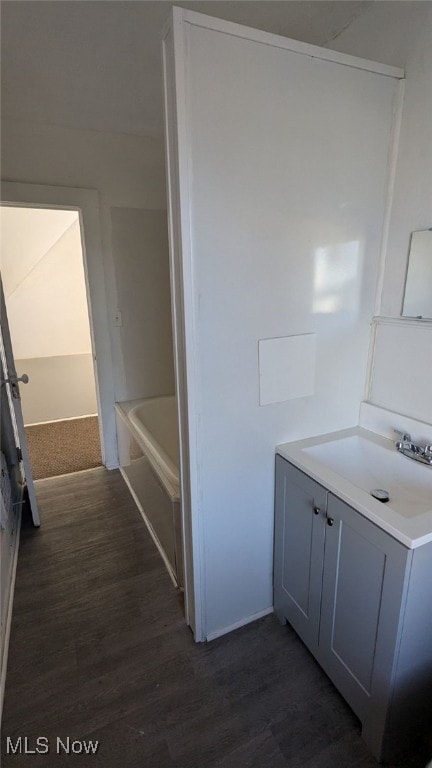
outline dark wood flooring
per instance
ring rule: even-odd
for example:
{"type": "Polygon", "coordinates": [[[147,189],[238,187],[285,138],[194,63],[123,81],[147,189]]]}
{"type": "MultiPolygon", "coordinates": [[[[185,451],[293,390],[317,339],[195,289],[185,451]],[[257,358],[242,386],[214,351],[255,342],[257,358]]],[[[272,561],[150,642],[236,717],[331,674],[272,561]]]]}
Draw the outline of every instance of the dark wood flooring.
{"type": "MultiPolygon", "coordinates": [[[[3,767],[78,766],[113,768],[309,768],[377,768],[361,739],[358,721],[293,631],[270,616],[208,644],[196,645],[183,619],[181,603],[119,473],[100,469],[36,483],[43,526],[38,530],[23,526],[13,616],[3,722],[3,767]],[[29,749],[38,735],[50,738],[49,754],[5,755],[6,738],[29,737],[29,749]],[[96,755],[56,753],[56,737],[100,741],[96,755]]],[[[407,768],[425,768],[428,746],[419,745],[419,751],[402,765],[407,768]]]]}

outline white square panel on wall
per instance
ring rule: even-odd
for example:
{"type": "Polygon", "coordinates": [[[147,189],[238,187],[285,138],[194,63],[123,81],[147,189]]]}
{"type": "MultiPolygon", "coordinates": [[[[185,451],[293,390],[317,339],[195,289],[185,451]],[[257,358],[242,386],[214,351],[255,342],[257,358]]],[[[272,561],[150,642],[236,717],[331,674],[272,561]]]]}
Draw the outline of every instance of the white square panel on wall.
{"type": "Polygon", "coordinates": [[[316,335],[309,333],[298,335],[259,340],[258,344],[259,364],[260,404],[261,406],[313,395],[315,383],[316,335]]]}

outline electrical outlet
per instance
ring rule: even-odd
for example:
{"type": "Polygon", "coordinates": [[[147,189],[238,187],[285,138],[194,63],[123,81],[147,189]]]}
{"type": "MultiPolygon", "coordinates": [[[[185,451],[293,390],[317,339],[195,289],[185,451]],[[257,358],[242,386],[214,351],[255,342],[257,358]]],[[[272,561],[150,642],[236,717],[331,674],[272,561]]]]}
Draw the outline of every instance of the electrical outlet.
{"type": "Polygon", "coordinates": [[[120,310],[116,310],[116,311],[113,318],[113,325],[119,327],[123,326],[122,325],[122,314],[120,310]]]}

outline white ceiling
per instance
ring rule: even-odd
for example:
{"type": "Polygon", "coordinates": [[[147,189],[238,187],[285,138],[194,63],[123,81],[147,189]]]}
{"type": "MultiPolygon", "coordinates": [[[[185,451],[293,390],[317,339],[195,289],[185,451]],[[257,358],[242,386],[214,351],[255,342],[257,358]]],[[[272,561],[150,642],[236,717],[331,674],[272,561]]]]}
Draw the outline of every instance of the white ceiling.
{"type": "MultiPolygon", "coordinates": [[[[93,130],[157,136],[162,135],[162,81],[160,43],[161,30],[173,4],[167,0],[152,1],[142,0],[88,0],[82,3],[77,0],[30,1],[2,0],[2,116],[93,130]]],[[[372,3],[362,1],[293,0],[272,1],[227,0],[219,2],[208,0],[204,2],[178,2],[177,5],[318,45],[328,44],[372,3]]]]}

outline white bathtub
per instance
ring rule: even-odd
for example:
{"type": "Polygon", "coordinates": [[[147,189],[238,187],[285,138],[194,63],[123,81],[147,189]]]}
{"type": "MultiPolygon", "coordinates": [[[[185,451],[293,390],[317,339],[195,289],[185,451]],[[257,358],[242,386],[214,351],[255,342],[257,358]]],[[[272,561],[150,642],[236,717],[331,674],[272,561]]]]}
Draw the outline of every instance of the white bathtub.
{"type": "Polygon", "coordinates": [[[149,454],[161,471],[172,484],[179,486],[179,456],[176,400],[174,396],[148,398],[137,402],[128,412],[128,418],[136,429],[149,454]]]}
{"type": "Polygon", "coordinates": [[[120,470],[132,494],[173,580],[178,587],[183,585],[182,531],[180,499],[178,434],[176,401],[174,396],[163,396],[116,404],[116,413],[120,470]]]}

